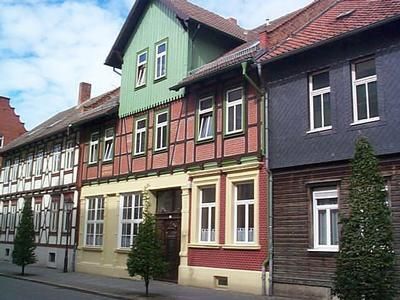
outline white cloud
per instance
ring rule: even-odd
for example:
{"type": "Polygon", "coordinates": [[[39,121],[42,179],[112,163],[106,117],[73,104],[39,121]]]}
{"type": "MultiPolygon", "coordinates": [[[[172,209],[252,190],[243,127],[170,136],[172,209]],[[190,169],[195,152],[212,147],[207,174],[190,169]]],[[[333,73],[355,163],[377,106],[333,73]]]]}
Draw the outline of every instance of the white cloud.
{"type": "MultiPolygon", "coordinates": [[[[1,72],[0,95],[11,96],[13,105],[29,129],[45,120],[54,114],[76,104],[78,84],[83,80],[93,84],[92,90],[95,95],[119,86],[120,78],[110,68],[103,65],[104,61],[116,38],[123,22],[134,2],[133,0],[0,0],[0,68],[1,72]]],[[[272,19],[307,4],[312,0],[229,0],[229,6],[226,1],[206,0],[190,0],[197,4],[224,16],[234,16],[244,28],[252,28],[264,22],[266,18],[272,19]]]]}

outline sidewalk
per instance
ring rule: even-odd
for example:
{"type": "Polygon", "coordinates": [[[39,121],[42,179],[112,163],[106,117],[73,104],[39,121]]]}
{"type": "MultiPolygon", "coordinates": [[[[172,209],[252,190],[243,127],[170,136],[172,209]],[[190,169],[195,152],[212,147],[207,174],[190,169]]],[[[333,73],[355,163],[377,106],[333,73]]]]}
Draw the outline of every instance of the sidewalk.
{"type": "MultiPolygon", "coordinates": [[[[8,277],[40,283],[83,292],[95,295],[100,295],[116,299],[130,300],[149,299],[144,297],[144,285],[143,281],[115,278],[89,274],[77,273],[63,273],[62,271],[36,266],[28,266],[26,269],[26,277],[19,276],[21,268],[7,262],[0,262],[0,276],[8,277]]],[[[280,300],[280,299],[236,293],[211,289],[197,288],[182,286],[170,283],[155,281],[150,281],[150,299],[205,300],[205,299],[226,300],[280,300]]]]}

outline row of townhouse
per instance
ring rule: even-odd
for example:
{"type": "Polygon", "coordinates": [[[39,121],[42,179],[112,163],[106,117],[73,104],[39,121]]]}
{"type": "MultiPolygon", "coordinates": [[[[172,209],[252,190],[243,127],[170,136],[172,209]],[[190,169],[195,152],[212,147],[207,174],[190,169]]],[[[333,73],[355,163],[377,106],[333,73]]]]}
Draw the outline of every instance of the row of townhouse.
{"type": "Polygon", "coordinates": [[[9,257],[19,212],[25,200],[32,201],[37,231],[39,264],[63,267],[65,253],[69,254],[70,267],[83,272],[125,277],[127,255],[141,224],[143,208],[142,191],[148,189],[165,259],[169,265],[168,272],[160,279],[187,285],[235,290],[258,294],[265,293],[309,299],[331,299],[336,256],[340,246],[339,213],[346,213],[351,159],[356,138],[366,136],[373,145],[380,160],[382,173],[386,179],[394,226],[396,255],[400,249],[399,204],[400,200],[399,123],[400,2],[396,0],[317,0],[303,8],[252,30],[243,30],[233,18],[225,19],[184,0],[137,0],[106,60],[106,65],[121,70],[121,88],[90,100],[89,85],[81,84],[79,105],[52,118],[3,149],[4,163],[0,185],[1,218],[0,257],[9,257]]]}

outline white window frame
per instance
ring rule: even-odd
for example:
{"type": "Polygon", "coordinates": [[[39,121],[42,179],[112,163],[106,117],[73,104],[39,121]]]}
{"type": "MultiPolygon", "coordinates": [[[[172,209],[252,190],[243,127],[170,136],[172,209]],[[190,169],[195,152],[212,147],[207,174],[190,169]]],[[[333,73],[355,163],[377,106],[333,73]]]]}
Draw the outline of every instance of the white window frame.
{"type": "Polygon", "coordinates": [[[108,162],[113,160],[114,152],[114,128],[111,127],[106,129],[104,135],[104,143],[103,160],[104,162],[108,162]]]}
{"type": "Polygon", "coordinates": [[[214,129],[214,109],[213,105],[214,105],[213,101],[214,101],[213,97],[206,97],[201,99],[200,98],[198,105],[198,140],[201,141],[211,139],[214,137],[213,131],[214,129]],[[211,100],[211,106],[210,108],[202,109],[201,106],[202,102],[208,101],[211,100]],[[206,136],[202,137],[201,135],[203,126],[206,126],[206,136]],[[211,135],[207,135],[210,130],[211,128],[211,135]],[[203,123],[206,122],[206,124],[203,123]]]}
{"type": "Polygon", "coordinates": [[[168,111],[164,111],[156,113],[155,120],[156,125],[155,128],[155,146],[154,144],[155,151],[158,151],[167,149],[168,145],[168,138],[169,132],[168,127],[169,115],[168,111]],[[159,123],[158,124],[158,119],[160,115],[164,115],[162,114],[166,114],[166,121],[159,123]],[[157,147],[159,139],[161,139],[161,144],[160,142],[161,147],[157,147]],[[166,129],[166,136],[164,136],[163,131],[164,126],[166,129]],[[161,128],[161,137],[159,136],[158,131],[159,128],[161,128]],[[165,146],[162,146],[164,143],[165,140],[165,146]]]}
{"type": "Polygon", "coordinates": [[[41,203],[34,203],[34,231],[37,232],[40,230],[41,224],[41,203]]]}
{"type": "Polygon", "coordinates": [[[123,249],[130,249],[134,241],[135,236],[134,229],[136,225],[139,231],[139,226],[143,221],[144,202],[142,193],[138,193],[134,193],[124,194],[120,196],[120,215],[119,229],[118,248],[123,249]],[[123,230],[123,225],[131,225],[131,230],[129,238],[130,240],[130,245],[126,246],[122,243],[122,239],[128,235],[123,235],[122,228],[123,230]],[[131,210],[131,218],[124,219],[123,217],[124,209],[131,210]],[[124,201],[131,197],[132,202],[132,206],[126,206],[124,201]],[[135,218],[135,210],[138,210],[138,218],[135,218]],[[135,205],[138,203],[140,205],[135,205]]]}
{"type": "Polygon", "coordinates": [[[26,158],[25,169],[25,178],[30,178],[32,177],[33,165],[33,161],[34,155],[33,153],[29,153],[26,158]]]}
{"type": "Polygon", "coordinates": [[[247,184],[253,183],[253,197],[257,196],[255,195],[255,189],[256,188],[254,179],[249,181],[237,182],[234,183],[234,242],[238,244],[255,244],[256,240],[255,234],[256,230],[255,215],[256,211],[255,207],[256,203],[254,198],[252,199],[238,200],[238,195],[237,191],[238,189],[238,185],[247,184]],[[238,241],[237,236],[238,229],[237,224],[237,207],[244,204],[245,208],[245,241],[238,241]],[[253,241],[249,241],[249,209],[250,205],[253,205],[254,226],[253,231],[253,241]]]}
{"type": "Polygon", "coordinates": [[[68,141],[66,145],[65,158],[65,170],[69,170],[73,169],[74,165],[74,145],[74,141],[68,141]]]}
{"type": "Polygon", "coordinates": [[[356,61],[351,64],[352,82],[352,91],[353,95],[352,99],[353,105],[353,123],[350,125],[353,125],[371,122],[377,121],[381,120],[379,116],[375,117],[370,117],[369,97],[368,84],[375,82],[377,82],[377,78],[376,69],[375,70],[375,75],[364,77],[365,78],[356,79],[356,64],[361,63],[371,60],[373,60],[376,68],[375,58],[369,58],[356,61]],[[358,117],[357,94],[357,87],[361,85],[366,86],[367,118],[359,120],[358,117]]]}
{"type": "Polygon", "coordinates": [[[19,164],[20,161],[18,157],[16,157],[15,159],[14,157],[13,165],[11,167],[11,181],[16,181],[18,180],[18,176],[19,164]]]}
{"type": "Polygon", "coordinates": [[[50,206],[51,204],[50,211],[50,224],[49,228],[50,232],[57,232],[58,226],[59,205],[59,200],[52,200],[50,206]]]}
{"type": "Polygon", "coordinates": [[[100,135],[99,137],[99,132],[93,132],[90,136],[89,152],[89,156],[88,161],[89,159],[89,164],[94,164],[98,162],[99,145],[99,141],[100,135]],[[94,135],[95,137],[97,134],[97,139],[93,139],[94,135]]]}
{"type": "MultiPolygon", "coordinates": [[[[313,238],[314,250],[319,251],[328,251],[337,252],[339,249],[339,245],[332,245],[331,236],[331,210],[338,210],[338,190],[334,188],[327,188],[325,189],[317,189],[312,192],[313,210],[313,238]],[[327,245],[319,245],[319,211],[326,211],[327,245]],[[325,199],[331,199],[336,197],[337,201],[336,204],[322,205],[318,205],[318,200],[325,199]]],[[[339,227],[338,230],[338,235],[339,233],[339,227]]]]}
{"type": "Polygon", "coordinates": [[[3,210],[3,215],[2,226],[2,230],[5,231],[7,230],[8,220],[8,205],[4,205],[3,210]]]}
{"type": "Polygon", "coordinates": [[[91,198],[86,198],[86,211],[85,234],[85,247],[93,247],[98,248],[103,246],[104,242],[104,219],[105,203],[105,199],[102,197],[95,197],[91,198]],[[93,225],[93,232],[92,243],[88,243],[88,225],[93,225]],[[94,211],[94,219],[89,221],[89,212],[92,210],[94,211]],[[101,233],[97,232],[97,225],[102,225],[102,229],[101,233]],[[90,205],[90,201],[94,201],[94,209],[89,209],[90,205]],[[97,243],[97,237],[101,237],[101,243],[97,243]],[[98,218],[99,212],[102,218],[98,218]],[[99,208],[99,201],[101,205],[99,208]]]}
{"type": "Polygon", "coordinates": [[[232,89],[226,91],[226,111],[225,109],[226,115],[226,124],[225,122],[226,130],[226,134],[232,134],[239,133],[243,131],[244,123],[244,94],[243,87],[240,87],[232,89]],[[229,94],[239,90],[241,90],[242,97],[239,99],[232,102],[229,102],[229,94]],[[230,107],[234,107],[234,117],[233,115],[234,129],[231,131],[229,131],[229,109],[230,107]],[[237,125],[236,120],[236,111],[237,111],[236,107],[240,105],[241,107],[241,120],[240,129],[236,129],[237,125]]]}
{"type": "Polygon", "coordinates": [[[72,220],[73,216],[74,204],[72,201],[66,201],[64,197],[63,219],[62,228],[62,230],[64,233],[70,231],[68,230],[72,229],[72,220]],[[67,219],[68,215],[68,212],[70,212],[69,219],[67,219]]]}
{"type": "Polygon", "coordinates": [[[52,172],[59,172],[61,167],[61,156],[62,146],[60,143],[53,145],[52,162],[52,172]]]}
{"type": "Polygon", "coordinates": [[[156,47],[155,58],[155,80],[158,80],[162,78],[166,77],[167,73],[167,59],[168,45],[167,41],[162,41],[158,43],[157,43],[155,49],[156,47]],[[160,74],[158,77],[158,72],[160,67],[161,69],[162,67],[162,62],[165,57],[165,67],[164,72],[162,72],[163,70],[162,69],[160,70],[160,74]],[[158,50],[160,46],[165,45],[165,51],[161,53],[158,53],[158,50]]]}
{"type": "Polygon", "coordinates": [[[147,129],[147,118],[145,117],[141,118],[140,118],[135,121],[135,134],[134,153],[136,155],[140,155],[145,153],[146,149],[147,129]],[[145,126],[142,128],[138,129],[139,122],[145,121],[145,126]],[[140,149],[139,150],[141,151],[137,151],[139,145],[139,148],[141,147],[143,141],[144,139],[144,149],[140,149]]]}
{"type": "Polygon", "coordinates": [[[329,74],[329,70],[325,70],[318,72],[314,73],[309,76],[309,100],[310,122],[310,129],[309,133],[312,132],[316,132],[320,131],[329,130],[333,128],[332,125],[325,125],[324,101],[324,96],[331,93],[331,91],[330,82],[328,87],[321,88],[316,90],[313,90],[313,77],[322,74],[326,72],[329,74]],[[322,127],[319,127],[315,128],[314,119],[314,97],[318,96],[322,97],[321,98],[321,105],[322,123],[322,127]]]}
{"type": "Polygon", "coordinates": [[[147,83],[147,79],[148,59],[148,51],[146,50],[143,51],[137,54],[137,59],[136,78],[136,88],[138,88],[146,85],[147,83]],[[146,60],[142,62],[140,62],[140,57],[144,54],[146,54],[146,60]],[[143,72],[142,77],[140,77],[141,73],[140,72],[142,66],[143,68],[143,72]],[[141,81],[139,80],[142,79],[141,81]]]}
{"type": "Polygon", "coordinates": [[[5,162],[3,170],[3,183],[8,183],[10,179],[10,175],[11,161],[10,159],[7,159],[5,162]]]}
{"type": "Polygon", "coordinates": [[[44,150],[39,150],[36,154],[34,165],[34,176],[40,176],[42,175],[43,165],[44,154],[44,150]]]}
{"type": "Polygon", "coordinates": [[[4,147],[4,139],[5,141],[4,137],[5,136],[0,135],[0,149],[4,147]]]}
{"type": "Polygon", "coordinates": [[[17,205],[16,203],[13,205],[11,205],[10,209],[10,213],[9,230],[11,231],[15,231],[16,225],[16,219],[17,209],[17,205]]]}
{"type": "Polygon", "coordinates": [[[200,193],[199,200],[200,200],[199,207],[199,242],[202,243],[216,243],[216,234],[217,236],[216,227],[217,215],[216,217],[217,210],[216,212],[217,190],[216,185],[211,185],[209,186],[205,186],[199,187],[199,195],[200,193]],[[208,213],[207,235],[207,239],[203,240],[202,237],[202,212],[203,208],[206,208],[208,213]],[[208,189],[210,188],[214,188],[215,192],[215,197],[214,202],[207,203],[203,203],[203,191],[204,189],[208,189]],[[214,239],[212,239],[212,232],[211,228],[212,220],[212,208],[214,208],[215,215],[213,216],[215,217],[214,224],[215,225],[214,232],[214,239]]]}

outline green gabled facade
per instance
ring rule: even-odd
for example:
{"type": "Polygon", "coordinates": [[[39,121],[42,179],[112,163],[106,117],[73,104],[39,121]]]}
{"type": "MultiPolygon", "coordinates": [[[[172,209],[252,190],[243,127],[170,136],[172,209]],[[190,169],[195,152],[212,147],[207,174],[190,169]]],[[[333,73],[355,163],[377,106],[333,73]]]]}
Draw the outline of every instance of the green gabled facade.
{"type": "MultiPolygon", "coordinates": [[[[174,6],[168,5],[169,1],[155,0],[142,1],[138,0],[133,10],[140,10],[135,16],[135,11],[131,12],[129,17],[121,32],[119,39],[124,37],[123,49],[119,49],[120,63],[105,63],[122,70],[119,117],[125,117],[183,97],[185,93],[184,87],[178,91],[173,91],[169,88],[175,85],[188,75],[190,71],[203,65],[215,59],[244,41],[206,25],[189,18],[184,20],[179,16],[182,12],[175,11],[176,2],[170,1],[174,6]],[[156,58],[157,46],[165,42],[166,54],[166,74],[160,78],[156,77],[157,67],[156,58]],[[138,73],[139,55],[142,62],[145,61],[146,67],[145,83],[138,84],[138,73]],[[136,18],[133,22],[130,18],[136,18]]],[[[116,53],[114,44],[113,52],[116,53]]]]}

